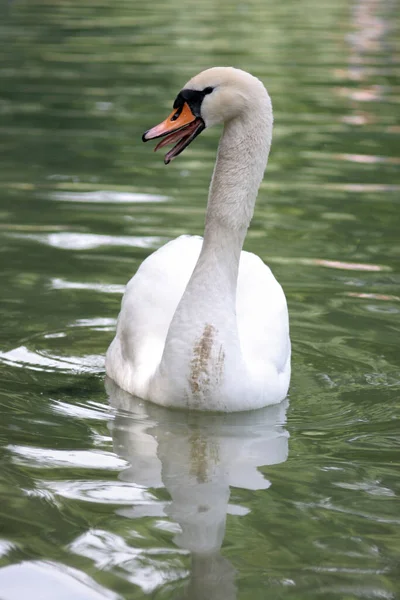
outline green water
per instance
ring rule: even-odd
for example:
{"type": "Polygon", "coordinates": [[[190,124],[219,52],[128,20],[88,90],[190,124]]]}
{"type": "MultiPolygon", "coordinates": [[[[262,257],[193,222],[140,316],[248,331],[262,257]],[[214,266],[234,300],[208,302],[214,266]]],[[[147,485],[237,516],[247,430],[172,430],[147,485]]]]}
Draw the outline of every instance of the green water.
{"type": "Polygon", "coordinates": [[[399,4],[394,1],[229,0],[79,1],[15,0],[0,7],[0,234],[1,238],[0,389],[0,600],[194,599],[219,600],[400,598],[399,348],[400,317],[399,118],[400,83],[399,4]],[[202,233],[207,188],[213,165],[219,132],[207,131],[169,167],[140,141],[142,132],[163,119],[184,82],[205,67],[232,64],[250,71],[264,80],[274,103],[275,123],[272,153],[245,248],[260,255],[271,267],[286,291],[291,319],[293,373],[289,401],[256,414],[228,416],[201,416],[169,411],[132,400],[104,380],[104,353],[112,338],[124,285],[148,254],[179,233],[202,233]]]}

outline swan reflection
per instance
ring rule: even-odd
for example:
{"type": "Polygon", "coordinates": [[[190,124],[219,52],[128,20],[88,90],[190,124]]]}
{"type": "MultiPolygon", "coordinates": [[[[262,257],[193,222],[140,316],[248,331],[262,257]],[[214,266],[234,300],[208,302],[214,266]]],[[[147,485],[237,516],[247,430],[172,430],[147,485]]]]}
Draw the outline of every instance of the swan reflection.
{"type": "Polygon", "coordinates": [[[190,579],[185,597],[198,600],[223,598],[229,600],[236,598],[233,565],[219,553],[224,537],[227,514],[245,515],[249,510],[241,506],[229,504],[230,486],[250,490],[267,489],[270,483],[257,468],[284,462],[288,455],[288,433],[284,426],[288,401],[259,410],[245,413],[209,414],[171,410],[136,399],[116,386],[110,379],[106,383],[111,405],[117,410],[115,420],[110,424],[115,452],[128,461],[130,466],[119,474],[119,479],[149,488],[167,488],[171,501],[136,501],[134,506],[117,510],[120,515],[132,518],[151,516],[169,517],[177,524],[179,531],[173,539],[177,546],[190,552],[192,561],[190,579]]]}

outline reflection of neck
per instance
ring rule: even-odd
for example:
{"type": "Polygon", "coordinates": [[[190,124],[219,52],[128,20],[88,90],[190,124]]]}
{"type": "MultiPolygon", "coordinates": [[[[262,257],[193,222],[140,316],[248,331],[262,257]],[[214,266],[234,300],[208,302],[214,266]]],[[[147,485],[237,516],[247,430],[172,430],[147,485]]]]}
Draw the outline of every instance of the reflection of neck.
{"type": "MultiPolygon", "coordinates": [[[[187,549],[194,553],[205,555],[219,551],[224,537],[226,517],[230,491],[226,475],[219,459],[220,449],[219,444],[203,435],[195,432],[178,448],[183,457],[173,462],[162,460],[163,468],[163,481],[171,496],[172,503],[165,509],[169,516],[181,526],[181,533],[176,536],[175,541],[180,547],[187,549]],[[183,469],[186,477],[182,481],[182,472],[177,473],[183,469]]],[[[161,441],[158,450],[158,455],[162,457],[165,449],[161,441]]]]}
{"type": "MultiPolygon", "coordinates": [[[[228,509],[235,514],[247,514],[243,507],[229,505],[229,485],[239,489],[253,490],[264,489],[269,485],[257,467],[281,463],[288,458],[288,433],[283,426],[286,419],[287,401],[260,410],[234,414],[214,415],[166,409],[133,397],[120,389],[112,380],[108,379],[106,385],[112,406],[119,411],[111,428],[115,451],[130,463],[130,467],[121,472],[120,479],[134,483],[142,488],[155,488],[165,486],[171,498],[171,503],[149,502],[149,495],[143,493],[143,500],[133,499],[133,509],[118,509],[118,513],[135,517],[169,516],[182,529],[175,542],[192,554],[192,567],[185,598],[189,600],[235,600],[234,570],[228,560],[221,556],[220,551],[223,540],[228,509]]],[[[161,570],[166,566],[163,558],[161,570]]],[[[183,570],[179,567],[178,578],[183,570]]]]}
{"type": "Polygon", "coordinates": [[[193,553],[191,575],[186,594],[187,600],[234,600],[236,597],[236,587],[234,582],[235,574],[235,570],[229,560],[217,553],[206,555],[199,555],[193,553]]]}
{"type": "MultiPolygon", "coordinates": [[[[225,466],[221,464],[220,459],[223,449],[216,440],[199,431],[194,431],[186,439],[184,444],[177,449],[181,458],[172,462],[163,460],[163,481],[171,496],[171,504],[165,508],[166,514],[180,525],[181,532],[175,536],[174,541],[178,546],[191,552],[192,564],[190,578],[185,597],[189,600],[232,600],[237,597],[234,582],[235,571],[229,561],[220,555],[220,549],[224,538],[230,490],[225,466]],[[186,474],[182,482],[182,472],[186,474]],[[183,461],[183,456],[187,462],[183,461]]],[[[158,451],[159,456],[168,455],[169,448],[160,440],[158,451]]]]}

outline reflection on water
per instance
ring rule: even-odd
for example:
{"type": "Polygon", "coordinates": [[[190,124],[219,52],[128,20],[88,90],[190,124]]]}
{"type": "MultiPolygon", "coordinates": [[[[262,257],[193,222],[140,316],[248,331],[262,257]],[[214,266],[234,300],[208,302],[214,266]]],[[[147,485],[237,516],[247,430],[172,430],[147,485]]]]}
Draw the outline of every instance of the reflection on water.
{"type": "Polygon", "coordinates": [[[81,1],[16,0],[0,2],[0,33],[5,51],[0,57],[0,289],[0,599],[157,600],[204,597],[296,600],[398,598],[400,476],[398,466],[400,291],[399,256],[399,13],[397,0],[225,0],[81,1]],[[140,134],[162,119],[183,83],[205,67],[229,64],[247,69],[265,81],[274,105],[274,132],[270,159],[245,247],[267,262],[285,289],[289,307],[293,348],[293,376],[286,425],[283,406],[268,409],[260,421],[191,417],[130,401],[112,391],[113,409],[104,390],[104,353],[112,338],[124,285],[151,251],[182,233],[202,234],[207,192],[220,131],[208,130],[167,169],[159,156],[144,150],[140,134]]]}
{"type": "Polygon", "coordinates": [[[171,499],[164,502],[152,503],[144,492],[143,502],[136,501],[132,508],[118,509],[118,513],[129,518],[167,516],[179,526],[173,542],[191,554],[190,580],[185,598],[230,600],[237,597],[234,581],[235,569],[220,552],[224,537],[227,514],[245,515],[249,510],[229,503],[231,486],[247,490],[267,489],[271,483],[256,468],[285,462],[288,455],[288,432],[284,427],[288,402],[249,413],[221,415],[196,415],[186,412],[168,410],[134,398],[116,386],[110,379],[106,381],[111,404],[118,412],[111,426],[115,452],[129,462],[129,467],[120,474],[120,480],[145,488],[158,488],[165,486],[171,499]]]}
{"type": "Polygon", "coordinates": [[[76,569],[72,569],[50,561],[27,561],[0,570],[0,587],[3,600],[15,600],[25,598],[28,590],[31,597],[43,600],[72,600],[106,600],[123,600],[117,594],[109,593],[105,594],[103,589],[91,578],[76,569]]]}

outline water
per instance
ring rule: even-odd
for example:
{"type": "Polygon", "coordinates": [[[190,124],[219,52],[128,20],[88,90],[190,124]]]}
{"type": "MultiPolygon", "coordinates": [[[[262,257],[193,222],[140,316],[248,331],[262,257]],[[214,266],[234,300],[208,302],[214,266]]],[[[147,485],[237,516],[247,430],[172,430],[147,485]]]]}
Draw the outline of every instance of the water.
{"type": "Polygon", "coordinates": [[[399,597],[399,336],[400,326],[398,109],[400,96],[399,5],[394,1],[322,2],[269,0],[114,2],[15,0],[1,6],[0,173],[1,290],[0,351],[1,365],[0,600],[161,599],[349,599],[399,597]],[[142,132],[165,117],[181,85],[200,69],[219,64],[234,64],[264,79],[276,110],[273,149],[246,246],[269,263],[288,294],[293,345],[293,376],[289,401],[256,414],[214,417],[172,412],[132,400],[104,379],[104,354],[113,334],[123,286],[148,254],[182,232],[202,233],[206,191],[212,169],[219,131],[206,132],[168,168],[140,139],[142,132]]]}

